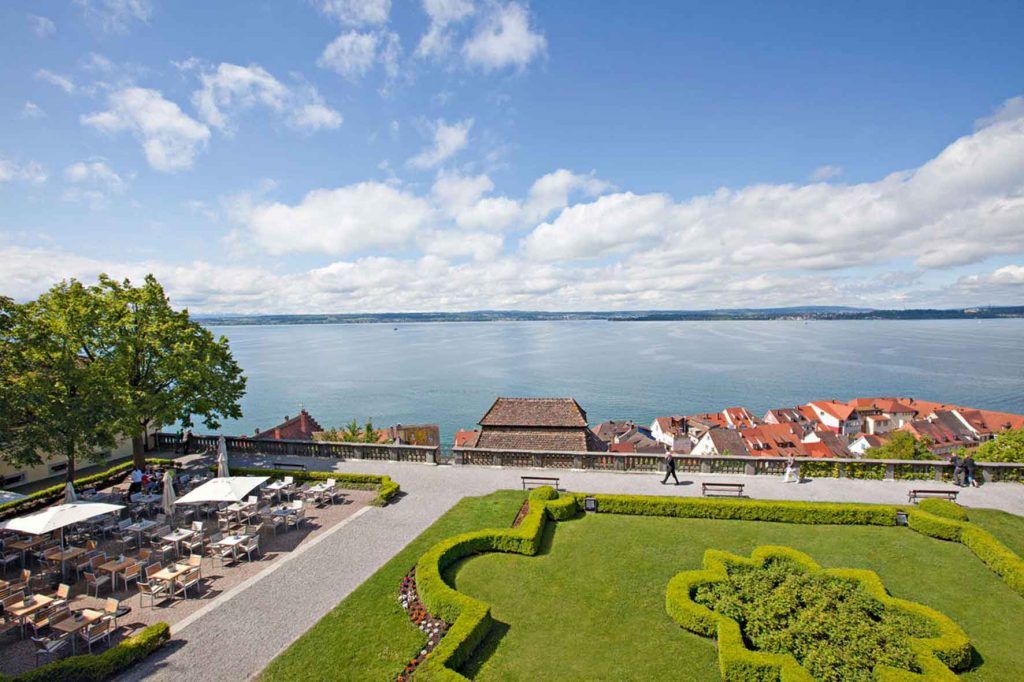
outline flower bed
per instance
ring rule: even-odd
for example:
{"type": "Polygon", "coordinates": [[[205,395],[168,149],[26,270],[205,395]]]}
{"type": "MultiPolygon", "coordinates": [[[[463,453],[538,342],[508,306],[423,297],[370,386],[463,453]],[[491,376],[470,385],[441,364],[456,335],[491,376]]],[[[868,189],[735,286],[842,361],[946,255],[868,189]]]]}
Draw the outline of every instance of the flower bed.
{"type": "Polygon", "coordinates": [[[680,625],[699,634],[718,637],[721,670],[724,680],[748,680],[780,677],[787,680],[863,681],[925,675],[930,679],[957,679],[950,669],[961,670],[970,665],[972,649],[965,633],[948,617],[924,605],[890,597],[874,571],[843,569],[823,569],[807,555],[787,547],[762,546],[755,549],[750,559],[711,549],[704,554],[704,569],[680,573],[670,581],[666,595],[666,610],[680,625]]]}

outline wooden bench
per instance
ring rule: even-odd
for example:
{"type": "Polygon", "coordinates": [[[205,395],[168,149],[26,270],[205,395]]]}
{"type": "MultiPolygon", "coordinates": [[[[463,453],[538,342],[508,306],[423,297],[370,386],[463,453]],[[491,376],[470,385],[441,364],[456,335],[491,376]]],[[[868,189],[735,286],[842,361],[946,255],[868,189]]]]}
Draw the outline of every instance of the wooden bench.
{"type": "Polygon", "coordinates": [[[306,471],[307,467],[305,464],[288,462],[273,462],[273,469],[286,470],[306,471]]]}
{"type": "Polygon", "coordinates": [[[955,490],[921,489],[913,489],[908,494],[908,502],[915,502],[921,498],[944,498],[949,500],[955,502],[959,491],[955,490]]]}
{"type": "Polygon", "coordinates": [[[558,491],[560,479],[553,477],[527,476],[521,476],[522,485],[524,490],[532,489],[534,487],[549,485],[558,491]]]}
{"type": "Polygon", "coordinates": [[[729,495],[734,495],[738,497],[744,497],[744,483],[728,483],[704,482],[702,485],[702,496],[729,495]]]}

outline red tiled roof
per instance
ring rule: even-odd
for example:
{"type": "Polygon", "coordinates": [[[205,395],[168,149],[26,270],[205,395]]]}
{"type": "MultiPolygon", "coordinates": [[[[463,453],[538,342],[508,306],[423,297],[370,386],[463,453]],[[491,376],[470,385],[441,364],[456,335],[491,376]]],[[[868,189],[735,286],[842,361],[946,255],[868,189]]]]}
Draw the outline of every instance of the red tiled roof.
{"type": "Polygon", "coordinates": [[[477,430],[456,430],[454,446],[472,448],[477,446],[477,442],[479,438],[480,432],[477,430]]]}
{"type": "Polygon", "coordinates": [[[578,428],[587,426],[586,413],[573,398],[516,398],[498,397],[479,423],[483,427],[504,426],[578,428]]]}
{"type": "Polygon", "coordinates": [[[815,406],[839,420],[843,421],[849,418],[854,411],[853,407],[847,404],[834,401],[813,401],[809,404],[815,406]]]}
{"type": "Polygon", "coordinates": [[[789,423],[783,424],[766,424],[740,430],[739,433],[748,452],[754,456],[803,456],[803,449],[801,439],[803,432],[802,427],[789,423]]]}
{"type": "Polygon", "coordinates": [[[297,440],[312,440],[313,434],[324,430],[320,425],[305,409],[301,409],[299,415],[290,418],[286,416],[284,422],[270,429],[261,432],[257,430],[252,439],[297,440]]]}

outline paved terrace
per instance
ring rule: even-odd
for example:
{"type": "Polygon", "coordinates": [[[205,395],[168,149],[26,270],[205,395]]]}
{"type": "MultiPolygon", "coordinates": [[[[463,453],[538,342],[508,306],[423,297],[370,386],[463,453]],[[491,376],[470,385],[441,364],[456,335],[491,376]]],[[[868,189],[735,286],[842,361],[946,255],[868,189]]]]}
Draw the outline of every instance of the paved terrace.
{"type": "MultiPolygon", "coordinates": [[[[660,485],[661,475],[478,467],[435,466],[374,461],[331,461],[275,457],[274,461],[285,459],[306,463],[311,469],[388,474],[398,481],[406,495],[388,508],[366,508],[245,583],[214,600],[174,629],[172,643],[121,678],[127,680],[239,680],[255,676],[278,654],[462,497],[521,487],[519,475],[558,476],[563,488],[576,491],[660,495],[700,496],[700,481],[743,482],[750,497],[772,499],[888,503],[905,503],[910,488],[951,488],[933,481],[869,481],[845,479],[817,479],[798,483],[783,483],[779,478],[720,475],[680,474],[681,486],[660,485]]],[[[959,499],[964,506],[992,507],[1024,516],[1024,488],[1017,484],[993,482],[978,489],[963,489],[959,499]]],[[[231,462],[241,465],[270,464],[257,459],[232,456],[231,462]]]]}

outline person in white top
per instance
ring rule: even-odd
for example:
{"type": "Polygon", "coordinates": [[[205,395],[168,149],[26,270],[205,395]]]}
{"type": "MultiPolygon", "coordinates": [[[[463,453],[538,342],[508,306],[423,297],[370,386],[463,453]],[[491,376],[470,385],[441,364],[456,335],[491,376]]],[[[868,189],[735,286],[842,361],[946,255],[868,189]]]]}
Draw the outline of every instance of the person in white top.
{"type": "Polygon", "coordinates": [[[141,492],[142,486],[143,472],[136,466],[130,474],[131,483],[128,490],[127,496],[129,501],[130,501],[132,495],[136,493],[141,492]]]}

